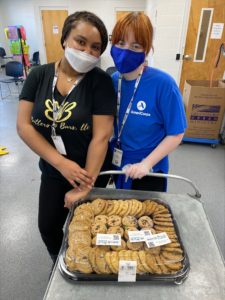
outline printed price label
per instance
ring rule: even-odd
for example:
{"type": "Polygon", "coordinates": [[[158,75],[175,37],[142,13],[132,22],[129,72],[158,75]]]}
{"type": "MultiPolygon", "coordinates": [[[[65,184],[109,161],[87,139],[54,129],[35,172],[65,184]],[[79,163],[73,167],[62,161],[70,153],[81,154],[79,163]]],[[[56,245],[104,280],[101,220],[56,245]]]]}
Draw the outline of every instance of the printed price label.
{"type": "Polygon", "coordinates": [[[137,262],[135,261],[128,261],[120,260],[119,262],[119,266],[118,281],[121,282],[135,282],[136,280],[136,274],[137,262]]]}
{"type": "Polygon", "coordinates": [[[145,241],[148,248],[156,247],[159,246],[164,245],[170,243],[171,243],[171,241],[168,236],[166,232],[162,232],[162,233],[155,234],[151,236],[147,237],[145,241]]]}
{"type": "Polygon", "coordinates": [[[132,243],[145,241],[145,235],[143,231],[128,231],[129,241],[132,243]]]}
{"type": "Polygon", "coordinates": [[[98,232],[96,239],[96,245],[108,245],[117,246],[121,246],[121,235],[119,234],[99,234],[98,232]]]}
{"type": "Polygon", "coordinates": [[[152,232],[149,230],[142,230],[143,234],[144,232],[145,240],[150,236],[152,236],[152,232]]]}
{"type": "Polygon", "coordinates": [[[128,231],[129,240],[131,243],[138,242],[146,241],[146,237],[147,238],[150,236],[152,236],[152,234],[150,230],[143,230],[139,231],[128,231]]]}

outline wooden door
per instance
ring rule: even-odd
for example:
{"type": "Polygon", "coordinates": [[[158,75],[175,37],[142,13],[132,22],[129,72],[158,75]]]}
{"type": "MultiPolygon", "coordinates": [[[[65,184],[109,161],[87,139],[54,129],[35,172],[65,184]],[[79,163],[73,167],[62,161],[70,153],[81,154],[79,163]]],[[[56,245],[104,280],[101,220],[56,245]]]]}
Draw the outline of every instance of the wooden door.
{"type": "MultiPolygon", "coordinates": [[[[181,92],[183,88],[185,80],[209,80],[212,72],[216,56],[219,50],[220,45],[225,42],[225,28],[221,29],[225,22],[225,0],[192,0],[191,5],[188,26],[185,49],[184,53],[180,84],[181,92]],[[212,38],[212,33],[214,33],[214,38],[212,38]],[[219,23],[219,26],[214,23],[219,23]]],[[[221,55],[219,64],[214,73],[214,80],[222,79],[225,68],[225,57],[221,55]]]]}
{"type": "Polygon", "coordinates": [[[68,15],[68,11],[66,10],[43,10],[41,11],[42,15],[42,20],[44,36],[46,53],[47,62],[53,62],[58,60],[62,57],[63,53],[63,49],[62,49],[60,41],[62,32],[63,25],[65,20],[68,15]]]}

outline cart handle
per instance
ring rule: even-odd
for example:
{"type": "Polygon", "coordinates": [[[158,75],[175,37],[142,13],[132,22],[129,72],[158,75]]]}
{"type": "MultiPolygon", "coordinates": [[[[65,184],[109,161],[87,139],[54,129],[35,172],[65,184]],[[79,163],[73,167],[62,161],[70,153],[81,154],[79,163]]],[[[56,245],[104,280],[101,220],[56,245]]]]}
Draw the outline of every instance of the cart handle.
{"type": "MultiPolygon", "coordinates": [[[[195,184],[190,180],[184,177],[176,175],[169,174],[157,173],[148,173],[147,176],[151,176],[165,178],[169,178],[173,179],[182,180],[190,184],[195,191],[195,193],[194,197],[198,198],[199,199],[201,198],[201,194],[195,184]]],[[[110,170],[108,171],[103,171],[99,173],[99,177],[101,175],[125,175],[125,172],[123,171],[118,171],[110,170]]]]}

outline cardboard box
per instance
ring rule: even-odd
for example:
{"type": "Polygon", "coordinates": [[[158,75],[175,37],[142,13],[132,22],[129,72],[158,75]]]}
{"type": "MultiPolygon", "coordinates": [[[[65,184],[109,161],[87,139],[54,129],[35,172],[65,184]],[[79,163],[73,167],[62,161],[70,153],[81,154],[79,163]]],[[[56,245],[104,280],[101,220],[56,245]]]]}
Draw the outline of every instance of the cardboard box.
{"type": "Polygon", "coordinates": [[[188,127],[186,130],[185,136],[190,138],[211,139],[215,140],[219,139],[219,135],[225,109],[225,83],[222,81],[214,81],[212,87],[209,87],[209,81],[193,80],[187,80],[185,83],[183,95],[183,100],[185,105],[187,121],[188,121],[188,127]]]}

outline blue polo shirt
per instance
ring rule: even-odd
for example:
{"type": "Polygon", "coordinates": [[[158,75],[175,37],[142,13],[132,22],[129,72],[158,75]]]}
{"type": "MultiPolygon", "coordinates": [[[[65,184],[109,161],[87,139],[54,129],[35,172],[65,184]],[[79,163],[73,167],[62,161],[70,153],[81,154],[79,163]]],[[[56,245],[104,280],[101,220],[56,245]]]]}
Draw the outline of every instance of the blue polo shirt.
{"type": "MultiPolygon", "coordinates": [[[[139,162],[154,150],[163,139],[169,135],[176,135],[184,132],[187,125],[182,97],[176,83],[172,77],[163,71],[151,67],[145,67],[135,95],[131,109],[121,135],[121,148],[123,151],[123,156],[121,168],[126,164],[139,162]]],[[[126,110],[134,91],[135,80],[125,80],[123,77],[121,89],[121,100],[119,114],[119,126],[120,128],[126,110]]],[[[152,168],[154,172],[162,171],[164,173],[168,173],[168,157],[165,157],[152,168]]],[[[117,72],[112,75],[113,83],[117,93],[118,88],[118,83],[119,73],[117,72]]],[[[111,144],[112,149],[118,134],[117,122],[114,123],[114,138],[111,144]]]]}

